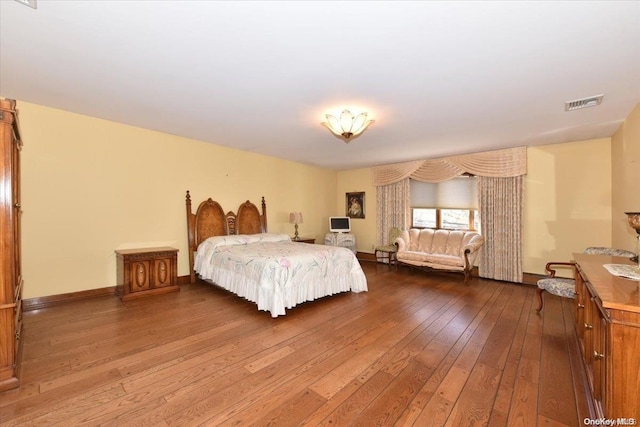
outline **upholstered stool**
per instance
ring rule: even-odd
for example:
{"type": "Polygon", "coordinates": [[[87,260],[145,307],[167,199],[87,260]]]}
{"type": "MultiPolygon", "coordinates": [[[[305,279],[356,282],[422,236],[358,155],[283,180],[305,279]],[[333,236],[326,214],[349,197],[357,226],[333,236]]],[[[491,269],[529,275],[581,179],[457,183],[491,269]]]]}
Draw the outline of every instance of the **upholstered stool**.
{"type": "MultiPolygon", "coordinates": [[[[544,290],[554,295],[571,299],[575,298],[575,282],[573,279],[553,277],[539,280],[537,283],[539,296],[544,290]]],[[[539,312],[542,308],[542,304],[540,304],[537,310],[539,312]]],[[[542,301],[541,298],[538,300],[542,301]]]]}

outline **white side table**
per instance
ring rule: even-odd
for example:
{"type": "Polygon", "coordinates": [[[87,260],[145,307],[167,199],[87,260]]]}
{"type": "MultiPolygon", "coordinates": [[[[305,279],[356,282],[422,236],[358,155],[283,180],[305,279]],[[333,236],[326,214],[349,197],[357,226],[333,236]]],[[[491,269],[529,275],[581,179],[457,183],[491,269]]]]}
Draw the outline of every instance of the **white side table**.
{"type": "Polygon", "coordinates": [[[351,250],[355,255],[357,252],[356,243],[356,239],[354,235],[350,233],[327,233],[325,236],[324,243],[325,245],[334,246],[345,247],[351,250]]]}

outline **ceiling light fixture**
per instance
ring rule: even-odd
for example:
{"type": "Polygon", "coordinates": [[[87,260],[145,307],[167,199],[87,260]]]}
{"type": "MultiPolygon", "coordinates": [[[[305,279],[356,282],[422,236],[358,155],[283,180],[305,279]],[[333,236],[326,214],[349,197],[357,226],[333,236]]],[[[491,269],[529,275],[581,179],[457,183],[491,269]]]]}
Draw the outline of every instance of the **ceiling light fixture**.
{"type": "Polygon", "coordinates": [[[327,121],[325,122],[321,122],[321,124],[330,130],[336,137],[343,139],[345,143],[349,143],[353,139],[357,137],[365,131],[375,120],[367,120],[368,112],[363,112],[354,116],[349,110],[344,109],[338,118],[330,114],[325,114],[327,121]]]}

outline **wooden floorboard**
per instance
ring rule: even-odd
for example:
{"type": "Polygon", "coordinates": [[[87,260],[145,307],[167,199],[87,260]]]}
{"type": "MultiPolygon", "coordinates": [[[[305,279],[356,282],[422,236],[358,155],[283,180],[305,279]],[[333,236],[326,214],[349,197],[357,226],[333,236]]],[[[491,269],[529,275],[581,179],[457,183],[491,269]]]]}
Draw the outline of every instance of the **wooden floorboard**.
{"type": "Polygon", "coordinates": [[[533,426],[540,425],[575,426],[588,410],[573,323],[572,301],[546,294],[543,313],[535,313],[535,287],[474,278],[465,286],[462,275],[391,268],[371,262],[363,262],[370,292],[357,294],[346,293],[299,305],[275,320],[251,303],[203,282],[182,286],[180,292],[123,302],[108,295],[24,313],[24,345],[20,388],[0,393],[0,426],[136,425],[141,426],[426,426],[533,426]]]}

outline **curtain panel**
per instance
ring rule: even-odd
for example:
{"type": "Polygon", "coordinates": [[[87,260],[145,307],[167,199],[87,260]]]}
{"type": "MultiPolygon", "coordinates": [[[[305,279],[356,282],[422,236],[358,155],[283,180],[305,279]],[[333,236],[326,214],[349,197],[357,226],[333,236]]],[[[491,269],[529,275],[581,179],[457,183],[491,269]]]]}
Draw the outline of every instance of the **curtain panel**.
{"type": "Polygon", "coordinates": [[[479,277],[521,283],[523,278],[522,259],[522,225],[524,182],[524,177],[518,177],[502,178],[479,177],[478,186],[482,235],[485,237],[485,246],[481,249],[479,263],[479,277]]]}
{"type": "Polygon", "coordinates": [[[376,191],[377,211],[377,222],[376,226],[377,232],[376,240],[378,245],[385,245],[394,243],[388,241],[389,230],[395,226],[403,230],[408,228],[410,221],[410,190],[409,179],[406,178],[393,184],[377,187],[376,191]]]}
{"type": "Polygon", "coordinates": [[[391,184],[406,178],[410,178],[425,182],[442,182],[466,173],[486,177],[512,177],[525,175],[527,159],[526,154],[526,147],[517,147],[508,149],[446,157],[438,159],[432,159],[378,166],[373,168],[373,180],[374,186],[382,186],[391,184]]]}

